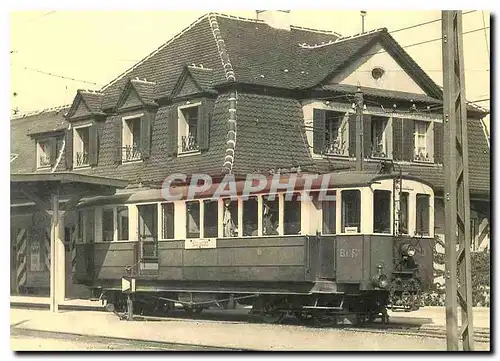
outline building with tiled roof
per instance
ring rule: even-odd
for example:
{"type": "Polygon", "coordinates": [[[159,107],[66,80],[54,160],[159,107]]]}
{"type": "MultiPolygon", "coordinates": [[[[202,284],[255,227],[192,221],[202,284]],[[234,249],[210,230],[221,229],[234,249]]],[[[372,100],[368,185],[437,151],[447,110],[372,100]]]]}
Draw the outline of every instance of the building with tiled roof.
{"type": "MultiPolygon", "coordinates": [[[[442,160],[442,91],[384,28],[344,38],[333,32],[296,27],[288,23],[285,13],[277,23],[271,22],[273,15],[259,13],[265,20],[240,18],[213,13],[201,17],[152,53],[98,91],[78,91],[71,106],[11,119],[11,164],[11,174],[41,172],[68,172],[121,179],[135,185],[158,188],[167,176],[174,173],[205,173],[219,179],[229,172],[238,177],[257,172],[267,174],[285,169],[300,168],[302,172],[322,173],[355,167],[353,95],[360,85],[365,101],[365,147],[368,151],[366,169],[378,169],[381,159],[392,159],[407,173],[423,178],[435,186],[437,197],[442,197],[444,184],[442,160]],[[37,145],[53,138],[56,145],[44,144],[43,155],[37,145]]],[[[481,108],[468,106],[468,125],[471,202],[478,225],[489,218],[490,178],[490,155],[489,140],[480,121],[487,113],[481,108]]],[[[442,198],[436,205],[436,219],[443,216],[442,198]]],[[[444,227],[441,219],[435,223],[437,228],[444,227]]],[[[476,231],[476,239],[484,231],[476,231]]]]}

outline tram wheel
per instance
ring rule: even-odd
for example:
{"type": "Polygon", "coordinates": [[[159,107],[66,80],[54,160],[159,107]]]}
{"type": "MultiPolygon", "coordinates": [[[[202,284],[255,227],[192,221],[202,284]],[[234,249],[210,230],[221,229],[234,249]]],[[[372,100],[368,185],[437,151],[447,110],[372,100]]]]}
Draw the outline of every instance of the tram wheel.
{"type": "Polygon", "coordinates": [[[337,325],[338,321],[338,319],[336,315],[317,314],[312,316],[312,319],[315,326],[320,327],[332,327],[337,325]]]}
{"type": "Polygon", "coordinates": [[[194,306],[192,307],[188,306],[184,306],[184,309],[187,314],[190,315],[198,314],[202,312],[203,308],[199,306],[194,306]]]}
{"type": "Polygon", "coordinates": [[[309,325],[313,322],[314,319],[311,313],[302,311],[297,311],[293,313],[295,314],[294,315],[302,324],[309,325]]]}

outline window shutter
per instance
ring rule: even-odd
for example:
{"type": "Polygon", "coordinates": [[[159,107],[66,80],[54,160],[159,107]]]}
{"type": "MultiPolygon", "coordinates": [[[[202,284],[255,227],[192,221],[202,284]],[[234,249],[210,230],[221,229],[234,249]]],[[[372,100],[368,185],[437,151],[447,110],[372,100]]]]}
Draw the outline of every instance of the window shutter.
{"type": "Polygon", "coordinates": [[[434,162],[437,164],[443,164],[443,123],[434,122],[434,162]]]}
{"type": "Polygon", "coordinates": [[[73,167],[73,128],[66,130],[65,139],[65,148],[64,153],[65,151],[65,157],[66,169],[71,170],[73,167]]]}
{"type": "Polygon", "coordinates": [[[313,109],[313,152],[316,154],[322,154],[324,150],[325,146],[326,121],[326,111],[318,109],[313,109]]]}
{"type": "Polygon", "coordinates": [[[95,123],[90,126],[89,133],[89,165],[92,166],[96,166],[98,163],[98,152],[99,148],[98,135],[98,130],[97,127],[99,126],[95,123]]]}
{"type": "Polygon", "coordinates": [[[403,158],[402,160],[410,162],[414,160],[414,149],[415,143],[414,141],[415,137],[414,132],[415,134],[415,124],[414,120],[410,119],[403,119],[403,153],[402,151],[403,158]]]}
{"type": "Polygon", "coordinates": [[[403,158],[403,138],[402,134],[403,128],[402,121],[404,121],[400,118],[393,118],[392,122],[393,140],[393,159],[397,161],[401,161],[403,158]]]}
{"type": "Polygon", "coordinates": [[[210,124],[212,115],[213,107],[213,101],[204,100],[198,109],[198,122],[197,127],[198,137],[198,141],[201,152],[202,151],[208,150],[209,146],[210,132],[210,124]]]}
{"type": "Polygon", "coordinates": [[[372,123],[371,115],[364,115],[363,118],[363,135],[364,153],[364,157],[366,158],[370,158],[372,153],[372,143],[371,139],[372,137],[372,133],[371,128],[372,130],[371,121],[372,123]]]}
{"type": "Polygon", "coordinates": [[[57,142],[57,138],[55,137],[53,138],[51,138],[50,143],[50,165],[53,166],[56,164],[57,156],[56,152],[57,152],[56,146],[57,142]]]}
{"type": "Polygon", "coordinates": [[[146,113],[142,118],[140,122],[141,126],[141,153],[142,159],[147,159],[150,157],[151,149],[151,121],[154,116],[154,113],[146,113]]]}
{"type": "Polygon", "coordinates": [[[167,142],[168,142],[167,146],[168,156],[175,156],[178,152],[178,111],[177,106],[172,106],[170,110],[169,110],[167,130],[167,142]]]}
{"type": "Polygon", "coordinates": [[[123,155],[122,146],[123,148],[122,141],[123,143],[122,135],[123,137],[122,130],[122,121],[121,117],[118,117],[114,119],[113,125],[113,129],[114,153],[114,162],[117,163],[121,163],[122,161],[122,153],[123,155]]]}
{"type": "Polygon", "coordinates": [[[355,114],[351,114],[349,117],[349,157],[356,157],[356,142],[357,144],[356,137],[356,120],[357,116],[355,114]]]}

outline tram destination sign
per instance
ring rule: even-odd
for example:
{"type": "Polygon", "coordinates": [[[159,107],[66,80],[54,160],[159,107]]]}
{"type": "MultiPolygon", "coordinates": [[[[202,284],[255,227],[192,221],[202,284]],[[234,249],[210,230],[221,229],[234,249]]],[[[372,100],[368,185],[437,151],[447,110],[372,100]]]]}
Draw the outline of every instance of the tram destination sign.
{"type": "Polygon", "coordinates": [[[216,239],[214,238],[207,238],[203,239],[187,239],[185,242],[185,249],[212,249],[216,248],[216,239]]]}

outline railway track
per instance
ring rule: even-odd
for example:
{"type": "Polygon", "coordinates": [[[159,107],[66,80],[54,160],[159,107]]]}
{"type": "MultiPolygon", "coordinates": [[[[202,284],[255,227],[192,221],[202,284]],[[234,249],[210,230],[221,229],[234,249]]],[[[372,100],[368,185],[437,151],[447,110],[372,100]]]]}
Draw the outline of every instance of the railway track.
{"type": "MultiPolygon", "coordinates": [[[[372,333],[379,333],[399,335],[419,337],[424,337],[440,339],[446,339],[446,328],[441,326],[419,325],[408,323],[392,323],[389,320],[389,324],[373,323],[360,326],[344,325],[340,324],[329,328],[335,328],[348,331],[372,333]]],[[[238,313],[225,311],[209,310],[194,316],[185,314],[183,311],[174,311],[174,314],[166,316],[158,316],[134,315],[134,321],[154,322],[177,321],[210,322],[237,323],[264,323],[247,313],[240,312],[238,313]]],[[[475,329],[474,334],[474,338],[475,342],[490,343],[490,329],[475,329]]],[[[282,325],[296,327],[308,327],[313,328],[316,326],[306,326],[294,317],[287,317],[283,320],[282,325]]]]}

